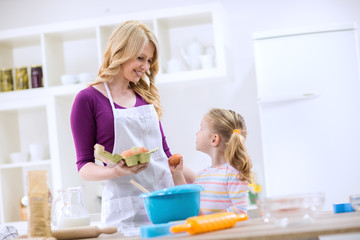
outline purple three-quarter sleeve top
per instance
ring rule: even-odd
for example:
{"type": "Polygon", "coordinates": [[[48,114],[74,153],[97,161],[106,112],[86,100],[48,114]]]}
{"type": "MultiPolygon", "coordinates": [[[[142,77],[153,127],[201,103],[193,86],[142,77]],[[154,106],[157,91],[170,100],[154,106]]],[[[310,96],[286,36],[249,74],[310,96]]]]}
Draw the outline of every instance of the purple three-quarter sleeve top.
{"type": "MultiPolygon", "coordinates": [[[[114,141],[114,119],[111,105],[108,98],[91,86],[82,90],[77,94],[72,107],[70,120],[72,132],[76,150],[77,160],[76,162],[78,171],[88,162],[95,162],[94,155],[94,145],[97,143],[103,145],[106,151],[111,152],[113,151],[114,141]]],[[[163,149],[168,158],[172,155],[167,144],[160,120],[159,122],[159,127],[162,135],[163,149]]],[[[136,102],[134,107],[136,107],[148,104],[140,95],[136,94],[136,102]]],[[[115,103],[114,103],[116,109],[125,109],[115,103]]]]}

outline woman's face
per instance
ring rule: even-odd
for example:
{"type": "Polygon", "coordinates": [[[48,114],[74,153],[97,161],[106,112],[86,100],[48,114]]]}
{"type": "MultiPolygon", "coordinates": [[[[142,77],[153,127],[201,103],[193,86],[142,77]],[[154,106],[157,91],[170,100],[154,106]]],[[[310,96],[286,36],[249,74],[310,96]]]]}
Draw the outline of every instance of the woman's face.
{"type": "Polygon", "coordinates": [[[151,42],[147,43],[143,51],[136,59],[132,60],[130,60],[122,64],[122,66],[121,70],[119,74],[121,78],[127,81],[137,83],[140,79],[140,77],[148,71],[152,62],[155,49],[155,48],[151,42]]]}
{"type": "Polygon", "coordinates": [[[205,116],[204,116],[202,120],[200,125],[200,129],[196,134],[196,150],[206,153],[209,153],[210,147],[211,149],[212,134],[210,128],[209,121],[209,117],[205,116]]]}

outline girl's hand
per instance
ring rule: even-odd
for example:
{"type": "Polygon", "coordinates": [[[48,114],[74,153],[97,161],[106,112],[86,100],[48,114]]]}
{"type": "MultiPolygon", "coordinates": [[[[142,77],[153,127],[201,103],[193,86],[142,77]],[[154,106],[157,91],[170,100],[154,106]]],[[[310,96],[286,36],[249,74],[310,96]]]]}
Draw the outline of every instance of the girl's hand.
{"type": "Polygon", "coordinates": [[[172,165],[169,160],[168,162],[169,168],[171,172],[173,179],[175,185],[179,185],[186,184],[186,181],[183,172],[183,158],[181,157],[178,165],[172,165]]]}
{"type": "Polygon", "coordinates": [[[145,163],[143,163],[133,166],[129,167],[126,165],[124,160],[121,160],[118,164],[113,167],[114,170],[116,174],[116,176],[120,177],[123,176],[127,176],[135,174],[137,174],[147,168],[149,164],[149,162],[145,163]]]}
{"type": "Polygon", "coordinates": [[[180,160],[178,165],[175,165],[171,164],[170,159],[169,161],[170,157],[168,160],[168,165],[172,174],[172,175],[183,174],[183,159],[181,155],[180,160]]]}

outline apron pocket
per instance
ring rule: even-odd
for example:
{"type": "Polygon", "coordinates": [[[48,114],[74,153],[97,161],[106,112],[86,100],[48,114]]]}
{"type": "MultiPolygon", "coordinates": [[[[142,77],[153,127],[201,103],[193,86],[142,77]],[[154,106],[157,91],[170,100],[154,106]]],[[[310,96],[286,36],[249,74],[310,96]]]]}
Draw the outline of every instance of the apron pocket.
{"type": "Polygon", "coordinates": [[[109,226],[123,226],[119,228],[128,227],[132,227],[132,223],[134,215],[134,207],[133,205],[131,196],[127,196],[129,197],[123,197],[115,199],[108,200],[103,202],[101,215],[104,220],[105,224],[109,226]]]}

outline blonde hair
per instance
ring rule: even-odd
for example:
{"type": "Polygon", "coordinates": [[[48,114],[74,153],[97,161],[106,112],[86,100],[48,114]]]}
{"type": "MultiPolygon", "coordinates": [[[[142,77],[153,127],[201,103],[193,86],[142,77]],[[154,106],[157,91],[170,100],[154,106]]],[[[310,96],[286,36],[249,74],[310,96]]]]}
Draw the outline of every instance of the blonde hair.
{"type": "Polygon", "coordinates": [[[252,166],[251,160],[248,154],[244,144],[245,140],[247,136],[247,131],[244,119],[241,115],[231,110],[227,110],[218,108],[213,108],[208,112],[206,116],[208,116],[210,121],[209,120],[210,129],[215,133],[219,134],[221,142],[225,143],[225,159],[235,168],[239,171],[239,179],[243,181],[253,182],[253,178],[251,170],[252,166]]]}
{"type": "Polygon", "coordinates": [[[147,43],[152,43],[155,49],[150,69],[140,79],[137,83],[130,82],[129,87],[135,92],[142,96],[147,103],[153,104],[160,119],[162,115],[162,107],[160,103],[160,96],[158,90],[155,85],[155,77],[159,70],[158,53],[159,49],[158,42],[153,32],[152,32],[143,24],[137,21],[127,21],[122,24],[113,32],[108,41],[107,46],[99,72],[96,80],[89,85],[94,85],[100,83],[107,82],[119,73],[122,64],[130,60],[136,59],[142,52],[147,43]],[[146,80],[146,76],[148,79],[148,83],[146,80]]]}

